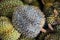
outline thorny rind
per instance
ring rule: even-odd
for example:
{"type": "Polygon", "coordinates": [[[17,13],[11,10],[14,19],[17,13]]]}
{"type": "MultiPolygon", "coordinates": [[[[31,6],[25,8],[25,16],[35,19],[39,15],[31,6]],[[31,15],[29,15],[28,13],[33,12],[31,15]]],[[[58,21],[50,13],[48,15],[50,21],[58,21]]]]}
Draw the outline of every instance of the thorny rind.
{"type": "MultiPolygon", "coordinates": [[[[21,0],[0,0],[0,16],[3,16],[4,15],[4,16],[12,17],[12,15],[11,15],[13,13],[13,9],[15,10],[14,8],[15,8],[15,6],[11,7],[11,5],[15,5],[16,4],[17,7],[20,4],[23,5],[24,2],[21,1],[21,0]],[[10,3],[10,1],[14,1],[10,3]],[[17,1],[21,1],[21,2],[17,2],[17,1]],[[8,3],[7,1],[9,1],[8,3]],[[11,5],[8,4],[11,4],[11,5]],[[8,13],[11,13],[11,14],[8,13]],[[3,6],[5,6],[3,7],[3,6]],[[1,9],[3,9],[1,10],[1,9]],[[6,11],[6,10],[8,10],[6,11]],[[15,3],[14,2],[15,2],[15,3]],[[7,6],[8,6],[8,7],[7,6]],[[14,7],[14,8],[13,8],[14,7]]],[[[30,2],[25,4],[26,5],[27,4],[27,5],[33,5],[33,6],[37,6],[40,7],[41,6],[41,8],[43,8],[44,11],[44,13],[47,18],[48,16],[52,15],[52,12],[53,11],[51,7],[52,6],[55,7],[58,11],[60,13],[60,6],[59,5],[60,5],[59,1],[60,2],[60,0],[45,0],[43,1],[45,4],[44,4],[44,7],[42,7],[38,1],[36,2],[36,1],[32,2],[33,0],[30,1],[30,2]]],[[[39,38],[39,40],[42,40],[45,39],[45,40],[60,40],[60,26],[58,25],[54,29],[55,31],[54,33],[50,33],[49,31],[48,33],[43,33],[39,35],[39,37],[38,38],[39,38]]],[[[21,38],[18,39],[18,40],[31,40],[29,38],[26,38],[24,36],[21,36],[21,38]]],[[[60,18],[57,20],[59,24],[60,23],[60,18]]],[[[2,21],[0,21],[0,26],[1,26],[2,21]]],[[[0,34],[2,31],[0,31],[0,34]]],[[[10,19],[11,21],[12,19],[10,19]]],[[[8,22],[6,22],[8,24],[8,22]]],[[[34,38],[33,40],[35,40],[34,38]]],[[[60,15],[57,15],[60,16],[60,15]]],[[[9,26],[9,25],[6,25],[9,26]]],[[[27,1],[28,2],[28,0],[27,1]]],[[[6,20],[7,21],[7,20],[6,20]]],[[[5,24],[4,24],[5,25],[5,24]]],[[[1,30],[1,29],[0,29],[1,30]]],[[[7,29],[6,29],[7,30],[7,29]]],[[[50,30],[51,31],[51,30],[50,30]]],[[[14,33],[15,34],[15,33],[14,33]]],[[[13,37],[12,37],[13,38],[13,37]]],[[[11,40],[11,39],[10,39],[11,40]]],[[[15,39],[14,39],[15,40],[15,39]]],[[[37,40],[38,40],[38,39],[37,40]]]]}
{"type": "Polygon", "coordinates": [[[45,18],[44,15],[39,8],[33,6],[23,5],[25,6],[21,6],[17,7],[17,8],[13,14],[13,16],[12,20],[13,24],[16,28],[18,30],[20,31],[18,32],[20,32],[26,36],[27,37],[31,37],[32,38],[36,37],[39,33],[45,22],[45,18]],[[16,27],[16,26],[17,26],[18,27],[16,27]]]}

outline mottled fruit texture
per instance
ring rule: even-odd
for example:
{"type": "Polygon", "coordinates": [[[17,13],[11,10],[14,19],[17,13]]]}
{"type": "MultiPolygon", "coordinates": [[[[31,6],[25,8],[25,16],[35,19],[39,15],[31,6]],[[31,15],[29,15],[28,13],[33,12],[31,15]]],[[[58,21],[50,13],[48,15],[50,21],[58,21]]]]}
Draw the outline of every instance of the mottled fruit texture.
{"type": "Polygon", "coordinates": [[[2,36],[2,40],[17,40],[20,36],[20,34],[15,30],[12,31],[12,32],[5,34],[2,36]]]}
{"type": "Polygon", "coordinates": [[[11,17],[15,7],[18,6],[23,5],[22,1],[18,0],[4,0],[0,2],[0,15],[5,16],[7,16],[11,17]]]}
{"type": "Polygon", "coordinates": [[[19,38],[20,34],[19,32],[14,29],[12,24],[10,22],[9,18],[5,17],[2,17],[1,15],[0,20],[0,38],[3,40],[17,40],[19,38]]]}
{"type": "Polygon", "coordinates": [[[12,31],[13,27],[8,18],[4,17],[0,17],[0,35],[4,33],[8,33],[8,32],[12,31]]]}
{"type": "Polygon", "coordinates": [[[44,25],[45,21],[45,19],[44,15],[39,8],[33,6],[23,5],[25,6],[20,6],[16,8],[15,13],[14,11],[12,20],[13,24],[17,30],[23,34],[27,37],[32,38],[36,37],[40,32],[40,31],[44,25]]]}

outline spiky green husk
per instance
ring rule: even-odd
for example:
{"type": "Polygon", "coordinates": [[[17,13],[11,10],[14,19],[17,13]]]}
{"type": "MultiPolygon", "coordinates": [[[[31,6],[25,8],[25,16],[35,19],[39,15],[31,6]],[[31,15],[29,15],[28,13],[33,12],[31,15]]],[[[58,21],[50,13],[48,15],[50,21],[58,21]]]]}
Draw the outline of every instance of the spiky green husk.
{"type": "Polygon", "coordinates": [[[7,16],[11,16],[13,12],[15,7],[18,6],[23,5],[22,1],[18,0],[2,0],[4,1],[0,2],[0,15],[7,16]]]}
{"type": "Polygon", "coordinates": [[[38,7],[31,6],[27,5],[22,5],[24,6],[17,7],[14,13],[13,14],[12,20],[13,24],[17,30],[26,36],[26,37],[30,38],[34,38],[39,34],[41,29],[39,28],[42,28],[45,22],[45,18],[44,15],[38,7]],[[33,19],[34,22],[32,22],[33,19]],[[38,24],[36,23],[39,22],[38,24]],[[35,16],[36,15],[38,16],[35,16]],[[22,17],[23,16],[25,17],[22,17]],[[32,20],[31,21],[31,19],[32,19],[32,20]],[[35,22],[35,20],[36,20],[36,21],[35,22]],[[30,24],[30,22],[31,22],[31,23],[30,24]],[[34,25],[34,26],[33,27],[33,25],[34,25]],[[36,25],[37,25],[37,26],[36,27],[36,25]]]}
{"type": "Polygon", "coordinates": [[[0,17],[0,34],[6,33],[10,32],[13,28],[13,27],[8,18],[4,17],[0,17]]]}
{"type": "Polygon", "coordinates": [[[20,34],[15,30],[13,30],[13,31],[2,36],[2,40],[17,40],[19,38],[20,34]]]}
{"type": "Polygon", "coordinates": [[[14,29],[12,24],[10,22],[9,18],[5,17],[2,17],[1,15],[0,20],[0,38],[3,40],[17,40],[19,38],[20,34],[21,33],[19,33],[14,29]]]}

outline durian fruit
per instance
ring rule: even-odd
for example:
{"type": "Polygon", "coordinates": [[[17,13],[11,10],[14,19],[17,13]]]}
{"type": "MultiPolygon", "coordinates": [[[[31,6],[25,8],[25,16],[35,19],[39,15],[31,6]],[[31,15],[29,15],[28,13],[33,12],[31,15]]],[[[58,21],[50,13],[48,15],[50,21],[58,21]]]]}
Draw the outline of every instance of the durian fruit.
{"type": "Polygon", "coordinates": [[[12,31],[13,27],[8,18],[4,17],[0,17],[0,34],[7,33],[11,31],[12,31]]]}
{"type": "Polygon", "coordinates": [[[20,36],[20,34],[15,30],[12,31],[12,32],[5,34],[2,36],[2,40],[17,40],[20,36]]]}
{"type": "Polygon", "coordinates": [[[17,7],[13,14],[12,20],[13,24],[17,30],[23,34],[25,36],[29,38],[33,38],[37,36],[40,32],[41,28],[43,27],[45,22],[45,18],[43,12],[41,12],[41,10],[37,7],[32,6],[30,5],[31,6],[27,5],[23,5],[25,6],[21,6],[17,7]]]}
{"type": "Polygon", "coordinates": [[[0,15],[5,16],[11,17],[11,16],[13,12],[15,7],[22,5],[23,5],[22,1],[18,0],[4,0],[0,2],[0,15]]]}
{"type": "Polygon", "coordinates": [[[17,40],[19,38],[20,34],[19,32],[14,29],[12,24],[11,24],[9,19],[6,17],[2,17],[1,15],[0,20],[0,38],[3,40],[17,40]]]}

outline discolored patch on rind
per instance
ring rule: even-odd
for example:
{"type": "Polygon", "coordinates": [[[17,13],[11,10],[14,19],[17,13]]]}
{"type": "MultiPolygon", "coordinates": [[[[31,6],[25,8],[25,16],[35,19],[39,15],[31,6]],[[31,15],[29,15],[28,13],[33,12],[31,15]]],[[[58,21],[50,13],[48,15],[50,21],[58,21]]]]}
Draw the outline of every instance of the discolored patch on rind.
{"type": "Polygon", "coordinates": [[[13,24],[17,30],[23,34],[27,37],[29,37],[33,38],[37,36],[40,32],[40,31],[43,26],[45,22],[44,14],[43,14],[39,8],[33,6],[23,5],[25,6],[20,6],[16,8],[15,13],[14,11],[12,20],[13,24]]]}

